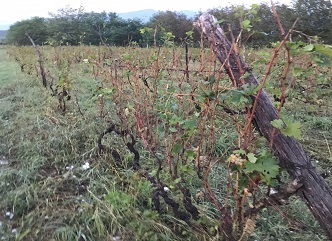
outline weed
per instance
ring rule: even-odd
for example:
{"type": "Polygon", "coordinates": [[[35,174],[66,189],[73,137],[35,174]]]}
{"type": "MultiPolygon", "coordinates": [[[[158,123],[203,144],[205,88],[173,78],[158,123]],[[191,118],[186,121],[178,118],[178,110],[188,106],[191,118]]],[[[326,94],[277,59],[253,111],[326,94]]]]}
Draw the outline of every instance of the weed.
{"type": "MultiPolygon", "coordinates": [[[[243,144],[239,137],[239,129],[244,128],[245,115],[240,111],[249,104],[245,90],[231,87],[208,50],[190,49],[189,83],[184,70],[184,53],[182,49],[166,47],[158,49],[116,48],[81,46],[75,47],[42,47],[45,58],[45,68],[49,71],[48,80],[69,90],[72,98],[65,101],[66,109],[59,108],[59,99],[48,89],[43,88],[37,77],[35,53],[32,48],[7,46],[7,50],[17,63],[7,57],[4,49],[0,49],[0,70],[1,76],[0,133],[1,137],[0,156],[5,156],[8,164],[0,165],[0,211],[0,234],[9,240],[217,240],[222,237],[218,205],[230,205],[232,214],[238,212],[236,206],[242,190],[238,190],[241,181],[228,166],[228,157],[243,144]],[[138,169],[134,169],[135,155],[130,148],[131,136],[138,140],[134,146],[140,156],[138,169]],[[198,209],[199,216],[195,218],[193,212],[187,212],[192,205],[198,209]],[[112,124],[120,129],[116,132],[104,132],[112,124]],[[102,132],[103,153],[99,148],[97,141],[102,132]],[[159,180],[158,186],[149,180],[159,180]],[[8,211],[13,214],[11,218],[5,215],[8,211]],[[191,194],[189,203],[188,199],[187,189],[191,194]]],[[[325,239],[307,208],[297,199],[287,205],[263,210],[256,222],[256,228],[248,240],[300,240],[325,239]]],[[[288,95],[295,97],[284,104],[283,112],[294,120],[301,120],[303,131],[302,143],[312,151],[312,155],[328,166],[331,156],[328,150],[332,143],[329,133],[331,112],[329,94],[323,87],[316,95],[326,108],[313,108],[312,98],[300,109],[293,107],[303,100],[301,85],[307,84],[299,81],[288,95]],[[325,143],[322,148],[317,148],[317,143],[325,143]]],[[[255,132],[249,149],[259,154],[268,149],[268,144],[255,132]]],[[[246,58],[253,59],[259,72],[264,62],[256,61],[265,54],[252,53],[246,58]]],[[[264,186],[256,190],[257,197],[264,195],[264,186]]],[[[270,82],[270,89],[275,88],[279,83],[270,82]]],[[[279,76],[278,69],[271,78],[279,76]]],[[[282,179],[288,179],[282,171],[282,179]]],[[[247,205],[254,201],[250,197],[247,205]]]]}

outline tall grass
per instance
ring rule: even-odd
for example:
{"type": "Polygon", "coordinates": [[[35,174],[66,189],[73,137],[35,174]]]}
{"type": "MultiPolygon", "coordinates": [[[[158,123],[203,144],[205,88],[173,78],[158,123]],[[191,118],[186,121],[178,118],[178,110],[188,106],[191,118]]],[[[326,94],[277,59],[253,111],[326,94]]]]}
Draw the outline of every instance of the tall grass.
{"type": "MultiPolygon", "coordinates": [[[[0,235],[6,240],[217,240],[222,238],[218,205],[236,205],[237,199],[232,184],[240,185],[229,178],[228,157],[238,146],[239,134],[235,126],[240,125],[244,115],[231,115],[223,111],[223,107],[242,108],[242,104],[217,105],[214,100],[213,92],[228,93],[235,90],[231,85],[208,49],[201,50],[195,49],[190,50],[189,81],[186,74],[186,63],[183,49],[166,47],[158,49],[114,48],[82,46],[76,47],[43,47],[44,63],[48,73],[49,84],[53,84],[53,91],[43,88],[40,80],[34,50],[27,47],[8,47],[9,59],[4,49],[0,49],[1,65],[0,114],[1,118],[0,133],[1,139],[0,154],[6,162],[0,166],[0,204],[1,216],[0,235]],[[200,214],[196,219],[189,215],[190,221],[181,220],[163,198],[159,198],[161,207],[157,211],[153,192],[158,187],[167,188],[167,195],[180,206],[178,211],[187,213],[183,200],[187,189],[191,194],[192,203],[200,214]],[[97,144],[98,138],[111,124],[115,124],[122,130],[127,130],[129,135],[120,135],[113,132],[103,136],[102,143],[105,148],[102,152],[97,144]],[[134,147],[140,154],[140,170],[133,169],[134,155],[127,147],[131,134],[138,140],[134,147]],[[147,177],[159,179],[158,186],[152,185],[147,177]],[[70,97],[61,99],[59,93],[65,89],[70,97]],[[65,100],[66,109],[59,105],[65,100]],[[53,93],[57,84],[59,92],[53,93]]],[[[248,240],[326,240],[314,219],[299,200],[295,199],[288,205],[263,210],[256,222],[256,228],[248,240]]],[[[305,118],[304,145],[311,146],[317,141],[331,143],[327,133],[331,111],[330,93],[323,88],[318,95],[324,104],[320,108],[327,108],[325,113],[309,118],[312,102],[300,110],[293,107],[303,96],[295,87],[292,92],[295,97],[284,105],[286,110],[295,119],[305,118]],[[305,142],[312,136],[316,137],[312,142],[305,142]]],[[[327,167],[330,160],[328,148],[314,153],[327,167]]],[[[253,144],[262,149],[266,148],[265,141],[256,134],[253,144]]],[[[259,55],[249,51],[247,59],[255,63],[259,55]]],[[[258,76],[262,66],[256,65],[258,76]]],[[[281,178],[288,179],[282,171],[281,178]]],[[[247,206],[254,200],[249,198],[247,206]]]]}

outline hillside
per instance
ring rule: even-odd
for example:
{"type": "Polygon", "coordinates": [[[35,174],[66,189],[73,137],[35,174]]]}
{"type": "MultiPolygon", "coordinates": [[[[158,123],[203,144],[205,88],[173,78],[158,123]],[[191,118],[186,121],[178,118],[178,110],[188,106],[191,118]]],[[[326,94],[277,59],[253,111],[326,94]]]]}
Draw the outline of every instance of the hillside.
{"type": "Polygon", "coordinates": [[[7,31],[8,30],[0,30],[0,43],[2,43],[6,37],[7,31]]]}

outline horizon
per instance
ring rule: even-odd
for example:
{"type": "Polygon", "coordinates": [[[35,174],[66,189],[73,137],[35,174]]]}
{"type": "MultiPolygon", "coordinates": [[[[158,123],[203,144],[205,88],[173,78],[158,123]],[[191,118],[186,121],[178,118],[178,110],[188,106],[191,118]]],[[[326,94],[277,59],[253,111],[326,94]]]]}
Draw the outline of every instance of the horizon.
{"type": "MultiPolygon", "coordinates": [[[[14,24],[19,21],[28,20],[26,19],[22,19],[20,20],[19,20],[13,23],[9,24],[3,24],[1,25],[0,23],[0,31],[4,31],[9,30],[10,26],[14,24]],[[7,29],[4,29],[5,28],[7,29]]],[[[168,11],[166,10],[159,10],[153,9],[149,8],[151,9],[145,9],[133,11],[126,12],[122,12],[120,13],[116,12],[116,14],[120,15],[123,14],[127,14],[135,12],[144,11],[152,10],[157,11],[168,11]]],[[[173,10],[176,12],[190,11],[195,12],[195,13],[201,11],[199,10],[196,11],[192,10],[173,10]]],[[[41,17],[39,16],[33,16],[30,18],[37,17],[41,17]]],[[[46,17],[44,18],[53,18],[50,16],[46,17]]],[[[86,12],[93,12],[91,11],[83,11],[86,12]]]]}
{"type": "MultiPolygon", "coordinates": [[[[105,1],[101,0],[105,4],[96,4],[96,2],[91,0],[73,0],[68,5],[66,0],[53,0],[46,2],[39,0],[31,0],[27,2],[20,0],[13,0],[0,7],[0,30],[8,30],[10,26],[19,21],[30,19],[33,17],[40,17],[49,18],[51,13],[55,13],[60,9],[65,8],[68,6],[72,8],[78,8],[82,6],[85,12],[114,12],[118,14],[122,14],[139,11],[146,10],[166,11],[167,10],[179,12],[184,11],[192,11],[197,12],[215,8],[220,8],[232,5],[244,5],[249,6],[255,3],[259,4],[264,3],[271,4],[266,0],[235,0],[224,2],[217,0],[212,0],[208,2],[202,2],[198,0],[181,0],[183,1],[170,0],[166,2],[157,2],[153,0],[148,0],[138,3],[134,0],[113,0],[105,1]]],[[[293,0],[280,0],[275,2],[277,3],[290,5],[293,0]]]]}

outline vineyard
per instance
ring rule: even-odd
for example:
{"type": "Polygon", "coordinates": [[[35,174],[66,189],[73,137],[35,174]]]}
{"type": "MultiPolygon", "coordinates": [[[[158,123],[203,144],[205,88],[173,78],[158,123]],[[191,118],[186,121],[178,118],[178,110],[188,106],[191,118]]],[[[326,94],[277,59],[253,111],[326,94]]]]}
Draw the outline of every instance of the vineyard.
{"type": "MultiPolygon", "coordinates": [[[[253,101],[250,97],[264,86],[234,85],[209,46],[202,41],[200,48],[192,48],[190,41],[184,46],[172,46],[172,35],[166,36],[163,45],[144,48],[132,44],[127,47],[93,46],[5,46],[0,49],[0,99],[1,135],[0,196],[0,236],[5,240],[221,240],[227,236],[226,229],[230,230],[237,240],[328,240],[321,228],[304,203],[294,195],[278,205],[264,202],[291,179],[271,152],[270,145],[251,121],[249,116],[253,101]]],[[[283,121],[273,124],[283,134],[297,139],[314,162],[317,170],[331,186],[332,138],[331,66],[321,45],[290,41],[287,48],[281,48],[277,56],[273,57],[279,43],[273,43],[273,47],[260,49],[240,48],[240,53],[260,82],[266,77],[264,87],[283,121]]]]}

